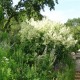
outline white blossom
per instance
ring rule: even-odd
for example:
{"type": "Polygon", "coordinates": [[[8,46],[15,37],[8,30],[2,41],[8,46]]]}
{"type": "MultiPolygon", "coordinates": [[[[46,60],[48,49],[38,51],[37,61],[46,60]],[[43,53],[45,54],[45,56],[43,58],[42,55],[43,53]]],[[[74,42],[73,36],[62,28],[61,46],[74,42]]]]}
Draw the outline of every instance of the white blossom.
{"type": "Polygon", "coordinates": [[[21,28],[20,35],[21,33],[21,39],[22,41],[26,40],[26,38],[30,40],[34,37],[37,38],[35,37],[40,37],[40,32],[44,33],[43,37],[42,37],[44,41],[44,44],[47,44],[51,41],[55,42],[55,44],[59,42],[60,42],[67,47],[68,47],[72,46],[76,44],[77,40],[74,40],[74,39],[69,27],[67,27],[62,24],[58,23],[54,23],[54,22],[49,20],[45,18],[44,18],[40,21],[34,21],[34,19],[32,19],[29,21],[27,21],[28,24],[23,23],[22,27],[21,28]]]}

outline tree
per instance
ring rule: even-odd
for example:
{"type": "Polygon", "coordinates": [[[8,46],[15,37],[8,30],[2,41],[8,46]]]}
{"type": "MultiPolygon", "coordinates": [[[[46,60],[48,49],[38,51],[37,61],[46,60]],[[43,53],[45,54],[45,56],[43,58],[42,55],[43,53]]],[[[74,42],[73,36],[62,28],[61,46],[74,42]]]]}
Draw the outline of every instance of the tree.
{"type": "Polygon", "coordinates": [[[80,49],[80,26],[75,26],[77,27],[71,28],[74,35],[74,38],[78,40],[78,41],[75,47],[75,51],[78,51],[76,50],[80,49]]]}
{"type": "Polygon", "coordinates": [[[22,20],[22,18],[25,14],[29,20],[32,16],[34,19],[42,19],[42,15],[40,13],[41,8],[44,12],[44,7],[47,6],[51,9],[50,10],[54,9],[55,3],[58,3],[58,0],[53,1],[55,0],[20,0],[17,5],[13,6],[13,0],[0,0],[0,12],[1,10],[0,14],[1,18],[0,16],[0,24],[1,24],[3,20],[4,28],[4,29],[8,28],[10,25],[9,24],[12,18],[13,18],[18,22],[21,18],[22,20]],[[3,19],[4,20],[5,18],[6,22],[4,23],[3,19]]]}
{"type": "Polygon", "coordinates": [[[78,40],[77,45],[76,43],[74,51],[78,51],[76,50],[80,49],[80,18],[72,18],[74,19],[69,19],[65,24],[66,26],[70,26],[71,29],[73,34],[74,38],[78,40]]]}
{"type": "Polygon", "coordinates": [[[80,26],[80,18],[72,18],[74,19],[70,19],[64,24],[67,26],[80,26]]]}

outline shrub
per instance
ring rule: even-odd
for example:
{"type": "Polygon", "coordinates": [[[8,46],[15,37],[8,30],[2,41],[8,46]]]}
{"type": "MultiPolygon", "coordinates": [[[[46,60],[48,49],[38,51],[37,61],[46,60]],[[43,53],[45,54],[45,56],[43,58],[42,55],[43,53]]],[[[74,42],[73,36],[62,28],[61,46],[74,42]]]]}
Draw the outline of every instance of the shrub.
{"type": "MultiPolygon", "coordinates": [[[[35,52],[38,58],[39,56],[43,56],[45,52],[45,54],[50,55],[50,54],[53,54],[54,59],[53,59],[53,66],[51,66],[53,70],[53,66],[55,67],[56,66],[56,64],[59,66],[61,62],[61,64],[64,64],[62,65],[63,67],[62,68],[59,67],[59,69],[62,69],[65,66],[67,65],[69,68],[72,68],[70,66],[71,63],[72,63],[72,60],[71,63],[67,60],[72,57],[70,57],[70,52],[72,51],[70,49],[74,47],[77,41],[78,41],[74,39],[70,29],[69,27],[67,27],[59,23],[55,23],[47,19],[44,19],[42,21],[35,21],[32,19],[30,21],[23,22],[22,25],[21,24],[20,37],[21,37],[22,48],[26,55],[34,55],[35,52]],[[25,26],[26,25],[26,26],[25,26]],[[67,58],[66,58],[67,57],[67,58]]],[[[48,74],[48,72],[46,72],[47,68],[46,68],[47,66],[46,63],[42,64],[41,66],[45,66],[45,71],[43,70],[43,67],[41,67],[39,68],[39,66],[37,68],[39,68],[38,70],[40,70],[40,68],[41,68],[41,70],[43,70],[42,72],[40,71],[41,73],[39,74],[39,76],[38,76],[40,79],[43,79],[39,77],[41,75],[43,74],[43,78],[45,77],[46,74],[48,74]],[[45,74],[45,75],[44,74],[45,74]]],[[[32,59],[33,58],[33,56],[32,57],[30,57],[28,61],[27,64],[29,64],[31,68],[35,64],[35,59],[32,59]]],[[[46,57],[42,57],[44,58],[42,63],[45,61],[46,57]]],[[[52,75],[53,75],[51,69],[50,70],[52,75]]],[[[42,80],[46,80],[46,78],[42,80]]],[[[47,60],[48,61],[50,57],[47,60]]],[[[48,64],[48,67],[50,64],[48,64]]],[[[62,71],[64,71],[64,69],[62,71]]],[[[40,65],[38,64],[38,65],[40,65]]],[[[37,73],[38,74],[38,73],[37,73]]],[[[50,77],[49,77],[50,78],[50,77]]],[[[52,80],[52,79],[51,80],[52,80]]]]}
{"type": "Polygon", "coordinates": [[[17,30],[16,32],[17,34],[16,36],[15,31],[9,32],[13,34],[9,34],[5,32],[1,32],[0,39],[1,37],[0,50],[0,79],[3,80],[52,80],[56,78],[59,80],[73,80],[74,66],[73,66],[74,64],[72,60],[70,55],[71,49],[72,48],[74,47],[77,41],[77,40],[74,39],[72,34],[70,28],[63,25],[59,23],[55,23],[47,19],[43,19],[42,21],[35,21],[32,19],[29,21],[23,22],[21,25],[21,29],[18,34],[17,30]],[[14,37],[12,36],[15,35],[14,37]]]}

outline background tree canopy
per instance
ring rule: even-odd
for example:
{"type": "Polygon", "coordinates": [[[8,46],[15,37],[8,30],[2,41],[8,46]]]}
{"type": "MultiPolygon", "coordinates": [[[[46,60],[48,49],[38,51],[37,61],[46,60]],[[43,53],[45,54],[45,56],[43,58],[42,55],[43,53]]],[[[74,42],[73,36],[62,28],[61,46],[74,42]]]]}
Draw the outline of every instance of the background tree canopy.
{"type": "Polygon", "coordinates": [[[58,3],[58,0],[20,0],[17,5],[13,6],[13,0],[0,0],[0,24],[3,23],[5,29],[6,28],[8,27],[11,20],[13,18],[17,21],[22,20],[23,16],[25,16],[26,15],[29,20],[32,16],[34,19],[42,19],[42,16],[40,12],[41,9],[44,10],[44,7],[47,6],[51,9],[50,10],[54,9],[55,3],[58,3]],[[5,19],[6,21],[4,24],[5,19]]]}
{"type": "Polygon", "coordinates": [[[79,48],[80,50],[80,18],[72,18],[74,19],[69,19],[65,24],[66,26],[70,26],[71,29],[74,35],[74,38],[78,40],[78,41],[75,47],[74,51],[78,50],[79,48]]]}
{"type": "Polygon", "coordinates": [[[67,19],[69,20],[64,24],[67,26],[74,26],[72,27],[76,26],[80,26],[80,18],[75,18],[71,19],[67,19]]]}

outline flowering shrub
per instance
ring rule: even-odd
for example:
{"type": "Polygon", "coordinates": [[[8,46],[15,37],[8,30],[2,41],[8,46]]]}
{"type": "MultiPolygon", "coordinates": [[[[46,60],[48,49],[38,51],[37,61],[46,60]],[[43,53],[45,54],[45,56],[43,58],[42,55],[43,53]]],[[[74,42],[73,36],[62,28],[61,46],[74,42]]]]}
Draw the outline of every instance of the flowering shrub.
{"type": "Polygon", "coordinates": [[[59,23],[55,23],[49,20],[44,18],[42,21],[35,21],[32,19],[29,21],[27,20],[21,24],[21,28],[19,32],[19,34],[15,34],[15,31],[14,34],[11,32],[13,34],[2,33],[1,31],[0,35],[1,33],[0,39],[1,37],[0,50],[0,80],[54,80],[56,77],[59,80],[73,80],[73,75],[74,71],[73,70],[74,68],[72,60],[69,53],[70,53],[70,49],[74,47],[77,41],[77,40],[74,39],[72,34],[69,28],[59,23]],[[15,35],[15,37],[12,36],[15,35]]]}
{"type": "MultiPolygon", "coordinates": [[[[32,18],[29,22],[27,19],[25,23],[24,21],[21,26],[21,30],[20,30],[19,34],[21,38],[21,42],[23,51],[28,56],[27,61],[26,59],[28,65],[31,67],[36,67],[36,72],[34,73],[38,74],[37,79],[42,79],[40,80],[44,79],[45,80],[50,79],[52,80],[54,77],[54,73],[52,71],[54,66],[55,68],[56,64],[57,64],[60,71],[61,71],[61,68],[65,73],[64,68],[66,68],[68,66],[68,68],[71,68],[71,65],[73,65],[70,55],[67,53],[70,53],[71,50],[70,49],[74,47],[77,42],[78,41],[74,39],[72,34],[70,28],[65,26],[64,25],[59,23],[55,23],[49,20],[44,18],[42,21],[34,21],[32,18]],[[52,57],[50,57],[47,58],[47,56],[43,57],[45,53],[47,55],[51,55],[53,56],[53,60],[49,61],[51,62],[47,61],[52,57]],[[36,56],[34,59],[33,55],[37,55],[36,56]],[[52,73],[50,73],[51,75],[48,74],[48,71],[52,73]],[[40,75],[44,76],[40,78],[40,75]],[[49,76],[49,77],[46,76],[50,75],[49,76]],[[38,73],[41,72],[40,74],[38,73]],[[66,64],[67,66],[65,66],[66,64]]],[[[35,77],[34,79],[36,79],[35,77]]]]}
{"type": "Polygon", "coordinates": [[[23,22],[20,33],[21,35],[21,41],[23,42],[27,39],[31,40],[32,39],[35,37],[35,38],[40,37],[40,33],[43,33],[43,36],[41,36],[43,40],[43,44],[45,44],[45,45],[52,41],[53,42],[56,44],[59,42],[61,44],[65,45],[67,47],[74,46],[76,44],[77,40],[74,40],[74,39],[69,27],[64,26],[64,25],[59,23],[55,23],[49,20],[44,18],[42,21],[35,21],[32,19],[28,22],[27,20],[24,24],[23,22]]]}

